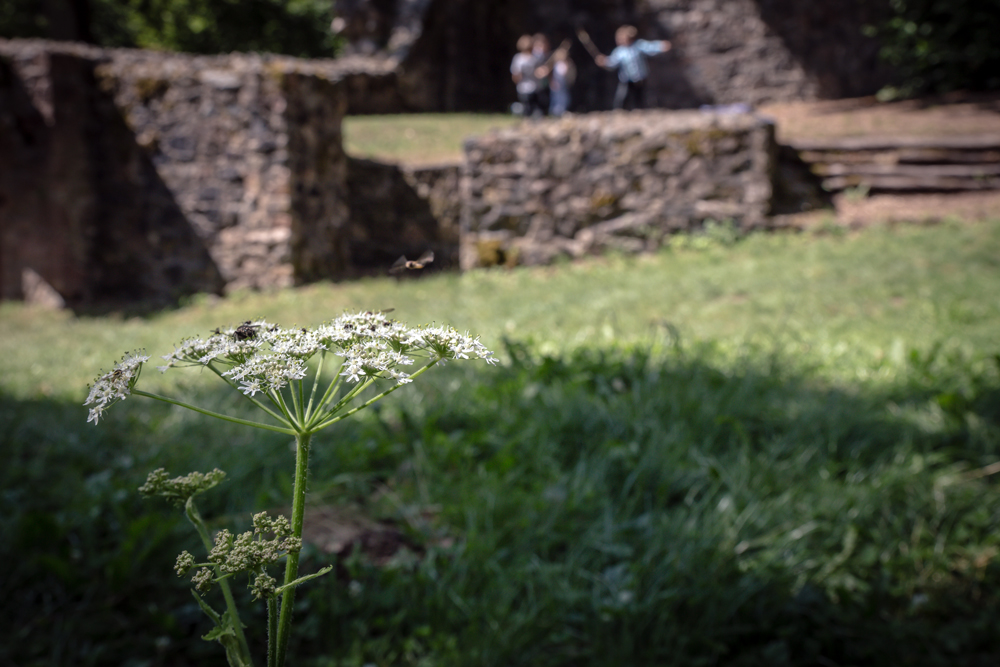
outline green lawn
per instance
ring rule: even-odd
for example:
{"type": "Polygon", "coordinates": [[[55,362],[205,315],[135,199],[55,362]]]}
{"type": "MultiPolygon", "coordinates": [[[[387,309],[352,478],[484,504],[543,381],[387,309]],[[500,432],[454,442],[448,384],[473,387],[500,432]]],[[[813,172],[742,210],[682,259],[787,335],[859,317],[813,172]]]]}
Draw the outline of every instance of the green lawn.
{"type": "MultiPolygon", "coordinates": [[[[244,523],[250,512],[280,507],[292,474],[287,437],[228,425],[136,397],[114,407],[100,426],[86,425],[85,384],[125,351],[141,346],[156,357],[183,337],[258,316],[287,325],[312,325],[349,309],[391,308],[401,321],[448,323],[479,334],[504,360],[497,368],[462,362],[433,372],[315,440],[310,500],[392,522],[410,547],[382,568],[357,557],[303,589],[295,664],[340,666],[677,665],[995,665],[1000,658],[1000,487],[991,467],[1000,457],[1000,221],[952,222],[931,227],[880,228],[840,235],[755,235],[731,245],[692,238],[648,257],[611,256],[544,268],[430,274],[415,280],[374,279],[214,300],[203,298],[149,317],[80,317],[5,304],[0,309],[0,448],[7,463],[0,471],[0,550],[8,566],[0,582],[7,622],[0,629],[0,664],[219,664],[220,652],[197,638],[209,628],[171,568],[176,552],[196,546],[175,510],[139,500],[134,490],[152,468],[227,470],[230,480],[206,499],[205,513],[220,527],[244,523]]],[[[217,410],[250,416],[206,374],[194,369],[149,378],[147,387],[191,396],[217,410]]],[[[304,560],[307,572],[332,558],[313,549],[304,560]]],[[[248,619],[252,636],[262,636],[260,616],[248,619]]]]}
{"type": "Polygon", "coordinates": [[[954,223],[933,227],[879,228],[844,236],[754,235],[731,247],[709,243],[705,248],[666,249],[651,256],[613,256],[553,267],[432,274],[420,280],[371,279],[268,293],[240,293],[223,301],[199,296],[183,307],[144,318],[76,318],[69,314],[37,311],[11,302],[0,306],[0,371],[6,392],[16,396],[82,397],[87,382],[126,351],[142,347],[155,356],[170,352],[172,343],[224,324],[262,316],[285,325],[312,325],[337,316],[346,309],[394,309],[393,316],[403,321],[447,323],[480,335],[493,348],[505,337],[534,341],[542,351],[557,352],[582,346],[648,342],[679,333],[683,341],[712,341],[735,352],[752,341],[789,356],[824,365],[830,374],[849,380],[879,373],[891,378],[911,350],[925,350],[936,344],[968,354],[995,349],[1000,298],[1000,225],[994,222],[954,223]]]}
{"type": "Polygon", "coordinates": [[[345,118],[343,128],[345,149],[351,156],[377,159],[385,161],[412,164],[433,164],[462,161],[463,141],[469,137],[485,133],[492,129],[507,127],[519,121],[511,115],[489,114],[401,114],[386,116],[350,116],[345,118]]]}

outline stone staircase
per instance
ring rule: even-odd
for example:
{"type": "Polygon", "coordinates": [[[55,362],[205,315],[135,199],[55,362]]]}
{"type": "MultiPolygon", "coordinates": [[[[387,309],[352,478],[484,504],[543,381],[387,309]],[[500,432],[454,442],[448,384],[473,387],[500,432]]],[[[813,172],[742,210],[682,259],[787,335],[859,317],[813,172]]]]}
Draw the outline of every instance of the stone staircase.
{"type": "Polygon", "coordinates": [[[850,137],[827,139],[794,140],[788,144],[821,180],[824,189],[831,192],[860,187],[873,192],[896,193],[1000,190],[1000,135],[960,135],[939,137],[850,137]]]}

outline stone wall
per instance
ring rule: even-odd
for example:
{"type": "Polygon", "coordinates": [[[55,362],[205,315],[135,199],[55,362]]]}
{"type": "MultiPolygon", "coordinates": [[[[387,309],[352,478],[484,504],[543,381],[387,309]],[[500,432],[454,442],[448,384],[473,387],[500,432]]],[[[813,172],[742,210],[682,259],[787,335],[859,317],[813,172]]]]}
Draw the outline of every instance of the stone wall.
{"type": "Polygon", "coordinates": [[[103,50],[51,42],[0,41],[3,78],[0,102],[0,146],[4,146],[0,182],[3,294],[10,299],[23,291],[19,277],[26,268],[36,272],[72,305],[119,300],[169,301],[184,293],[248,287],[277,287],[348,274],[346,162],[340,134],[347,98],[338,81],[330,78],[328,63],[243,55],[205,57],[126,50],[103,50]]]}
{"type": "Polygon", "coordinates": [[[458,264],[458,167],[411,169],[348,160],[342,149],[341,120],[349,106],[356,111],[399,104],[394,72],[384,59],[356,58],[306,61],[283,57],[236,54],[212,57],[131,50],[104,50],[81,45],[30,40],[0,41],[0,298],[34,298],[37,294],[55,295],[74,308],[114,302],[170,303],[183,294],[250,288],[271,288],[383,271],[400,255],[435,249],[438,267],[458,264]]]}
{"type": "Polygon", "coordinates": [[[137,143],[111,98],[100,91],[95,71],[100,55],[92,50],[74,47],[48,48],[45,44],[0,44],[0,178],[0,296],[6,298],[32,297],[40,284],[74,307],[109,300],[166,302],[193,291],[218,291],[223,283],[203,241],[191,227],[146,152],[137,143]]]}
{"type": "Polygon", "coordinates": [[[462,217],[461,268],[497,264],[540,264],[559,256],[576,257],[609,249],[633,252],[655,249],[669,233],[696,228],[708,220],[730,220],[745,229],[763,225],[771,205],[775,150],[773,125],[757,116],[693,112],[614,112],[526,124],[467,141],[462,217]]]}

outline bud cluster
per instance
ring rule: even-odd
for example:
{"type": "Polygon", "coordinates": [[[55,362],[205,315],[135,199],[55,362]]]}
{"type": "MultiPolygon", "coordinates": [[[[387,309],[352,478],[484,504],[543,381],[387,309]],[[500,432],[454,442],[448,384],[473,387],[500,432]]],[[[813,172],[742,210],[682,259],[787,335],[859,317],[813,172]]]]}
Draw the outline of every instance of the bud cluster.
{"type": "Polygon", "coordinates": [[[149,473],[146,482],[138,490],[143,496],[161,496],[178,506],[183,506],[190,497],[214,487],[220,483],[225,477],[225,473],[217,468],[208,473],[192,472],[187,475],[171,479],[168,472],[162,467],[149,473]]]}

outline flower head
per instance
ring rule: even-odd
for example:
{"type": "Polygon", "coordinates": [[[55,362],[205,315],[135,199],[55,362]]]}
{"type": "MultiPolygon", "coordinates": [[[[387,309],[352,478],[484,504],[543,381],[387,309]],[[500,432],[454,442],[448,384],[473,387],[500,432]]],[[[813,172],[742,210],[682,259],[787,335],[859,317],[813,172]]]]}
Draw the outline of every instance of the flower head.
{"type": "Polygon", "coordinates": [[[98,377],[89,389],[88,397],[83,406],[93,405],[89,413],[88,422],[93,421],[96,425],[104,411],[113,404],[126,398],[134,387],[141,371],[141,367],[151,357],[137,352],[132,352],[124,355],[111,371],[98,377]]]}
{"type": "MultiPolygon", "coordinates": [[[[349,384],[369,383],[381,379],[401,385],[413,381],[408,369],[419,356],[431,363],[454,359],[481,359],[491,364],[497,363],[495,357],[479,340],[449,327],[430,326],[412,327],[391,319],[379,311],[348,313],[312,329],[295,327],[283,328],[261,319],[244,321],[238,325],[215,329],[210,336],[186,338],[167,356],[161,371],[183,366],[209,367],[253,400],[261,393],[275,404],[280,403],[279,393],[291,383],[306,378],[309,360],[315,355],[329,353],[341,357],[339,376],[349,384]]],[[[89,419],[96,423],[106,408],[131,393],[141,366],[149,357],[133,353],[125,357],[112,372],[97,378],[85,405],[93,405],[89,419]]]]}

